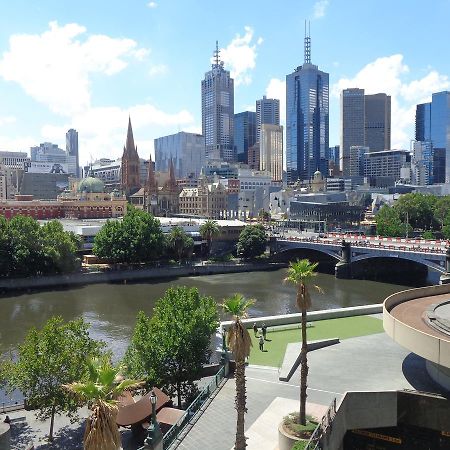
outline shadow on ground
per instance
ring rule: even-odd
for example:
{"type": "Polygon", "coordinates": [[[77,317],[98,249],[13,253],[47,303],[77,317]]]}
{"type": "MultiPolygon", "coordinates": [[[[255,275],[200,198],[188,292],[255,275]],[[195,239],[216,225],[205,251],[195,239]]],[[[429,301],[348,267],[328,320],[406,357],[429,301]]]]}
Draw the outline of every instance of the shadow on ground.
{"type": "Polygon", "coordinates": [[[28,425],[26,421],[18,423],[11,423],[11,440],[14,444],[14,448],[20,449],[25,448],[32,442],[36,439],[36,435],[32,428],[28,425]]]}
{"type": "Polygon", "coordinates": [[[442,388],[433,381],[426,370],[426,360],[423,358],[413,353],[409,353],[402,363],[402,370],[404,375],[407,380],[416,390],[440,394],[447,398],[450,398],[450,393],[442,388]]]}

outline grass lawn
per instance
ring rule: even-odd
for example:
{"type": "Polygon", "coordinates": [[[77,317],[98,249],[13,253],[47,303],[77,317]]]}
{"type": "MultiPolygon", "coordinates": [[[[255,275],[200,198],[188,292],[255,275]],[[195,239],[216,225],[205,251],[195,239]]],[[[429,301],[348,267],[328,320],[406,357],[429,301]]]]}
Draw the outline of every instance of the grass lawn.
{"type": "MultiPolygon", "coordinates": [[[[308,341],[337,337],[342,340],[348,338],[379,333],[383,332],[382,320],[368,316],[356,316],[344,318],[333,319],[310,322],[307,331],[308,341]]],[[[269,327],[266,338],[270,341],[266,341],[264,347],[267,352],[261,352],[259,349],[258,338],[254,337],[253,329],[249,329],[252,339],[253,346],[249,360],[249,364],[262,365],[266,366],[281,367],[287,344],[301,341],[301,332],[300,328],[276,330],[276,327],[269,327]]]]}

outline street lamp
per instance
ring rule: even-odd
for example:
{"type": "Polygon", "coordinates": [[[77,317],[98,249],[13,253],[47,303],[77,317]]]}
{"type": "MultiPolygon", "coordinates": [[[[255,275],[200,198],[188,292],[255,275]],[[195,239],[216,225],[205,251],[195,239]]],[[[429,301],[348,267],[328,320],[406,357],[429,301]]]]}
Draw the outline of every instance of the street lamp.
{"type": "Polygon", "coordinates": [[[156,418],[156,410],[157,396],[152,389],[150,396],[150,401],[152,409],[152,416],[150,425],[148,429],[147,436],[144,441],[144,446],[138,450],[163,450],[162,433],[159,424],[156,418]]]}

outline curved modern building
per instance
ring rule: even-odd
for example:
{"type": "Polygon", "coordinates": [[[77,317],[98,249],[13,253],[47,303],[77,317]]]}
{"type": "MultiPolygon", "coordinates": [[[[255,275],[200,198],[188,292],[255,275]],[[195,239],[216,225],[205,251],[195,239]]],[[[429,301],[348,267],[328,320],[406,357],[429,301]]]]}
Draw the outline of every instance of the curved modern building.
{"type": "Polygon", "coordinates": [[[431,378],[442,387],[450,391],[450,284],[445,284],[402,291],[392,295],[385,300],[383,307],[383,323],[386,333],[396,342],[416,354],[426,359],[426,368],[431,378]]]}

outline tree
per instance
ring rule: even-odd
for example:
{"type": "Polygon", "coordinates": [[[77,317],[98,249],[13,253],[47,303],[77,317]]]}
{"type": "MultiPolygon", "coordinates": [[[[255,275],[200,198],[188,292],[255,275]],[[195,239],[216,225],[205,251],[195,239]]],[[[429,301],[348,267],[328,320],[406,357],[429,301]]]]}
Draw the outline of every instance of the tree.
{"type": "Polygon", "coordinates": [[[43,420],[50,418],[49,440],[53,439],[54,414],[66,413],[70,418],[74,418],[79,405],[71,395],[64,389],[63,385],[79,380],[87,375],[88,369],[85,359],[99,354],[103,344],[90,338],[88,331],[88,326],[82,319],[66,322],[60,317],[53,317],[46,322],[42,329],[32,328],[28,333],[23,343],[19,345],[17,359],[4,362],[2,367],[3,377],[8,380],[8,388],[22,391],[29,407],[38,410],[37,417],[43,420]]]}
{"type": "Polygon", "coordinates": [[[122,263],[133,263],[148,262],[157,259],[162,253],[164,245],[164,238],[159,221],[150,214],[131,207],[125,216],[121,221],[117,220],[108,220],[95,237],[94,242],[93,253],[99,257],[107,259],[113,262],[122,263]]]}
{"type": "Polygon", "coordinates": [[[200,226],[199,231],[203,239],[206,239],[207,243],[207,247],[208,257],[210,257],[213,238],[219,235],[220,231],[219,227],[217,222],[213,220],[208,220],[200,226]]]}
{"type": "Polygon", "coordinates": [[[252,258],[260,255],[265,252],[267,240],[266,236],[265,231],[262,225],[249,225],[244,228],[241,232],[239,238],[237,246],[237,252],[239,257],[246,258],[252,258]]]}
{"type": "Polygon", "coordinates": [[[409,193],[401,196],[393,207],[398,211],[401,221],[410,224],[413,229],[431,229],[435,228],[434,209],[437,199],[434,195],[418,193],[409,193]]]}
{"type": "Polygon", "coordinates": [[[124,379],[120,381],[120,368],[112,365],[108,356],[104,355],[100,358],[88,360],[87,365],[89,369],[89,375],[86,381],[82,381],[74,382],[64,386],[67,391],[75,394],[75,398],[79,399],[89,405],[91,410],[91,415],[86,421],[86,426],[83,441],[85,450],[117,450],[121,448],[121,441],[116,420],[118,410],[117,403],[117,399],[127,390],[131,390],[139,387],[142,383],[136,380],[124,379]]]}
{"type": "MultiPolygon", "coordinates": [[[[306,408],[308,367],[307,362],[307,337],[306,333],[307,317],[307,311],[311,306],[311,300],[308,288],[309,283],[316,274],[315,270],[317,267],[318,263],[311,263],[307,258],[290,263],[285,281],[294,284],[297,289],[296,300],[297,306],[301,314],[301,333],[302,343],[300,357],[301,371],[300,394],[300,408],[299,421],[301,425],[306,425],[306,408]]],[[[314,286],[318,291],[322,291],[318,286],[314,286]]]]}
{"type": "Polygon", "coordinates": [[[243,324],[241,320],[247,317],[248,308],[254,303],[254,300],[248,300],[240,294],[235,294],[228,298],[224,299],[222,306],[225,312],[233,316],[233,323],[227,331],[227,344],[233,353],[235,360],[235,377],[236,391],[235,408],[237,413],[235,450],[243,450],[247,447],[245,433],[245,413],[247,412],[246,399],[245,361],[250,354],[250,350],[252,345],[250,336],[248,331],[243,324]]]}
{"type": "Polygon", "coordinates": [[[178,287],[168,289],[163,297],[157,301],[152,318],[146,316],[144,312],[139,312],[131,343],[125,355],[125,364],[129,375],[135,378],[145,378],[149,385],[161,385],[170,396],[176,395],[180,406],[186,393],[194,388],[193,382],[199,378],[203,365],[209,361],[211,336],[218,327],[218,315],[216,302],[210,297],[201,296],[196,288],[178,287]]]}
{"type": "Polygon", "coordinates": [[[263,209],[261,209],[258,214],[258,217],[261,222],[270,222],[271,218],[271,214],[263,209]]]}
{"type": "Polygon", "coordinates": [[[192,238],[184,230],[184,229],[178,226],[174,226],[171,230],[167,237],[167,242],[170,249],[174,251],[178,261],[182,261],[182,258],[188,256],[192,251],[194,246],[194,242],[192,238]]]}
{"type": "Polygon", "coordinates": [[[436,220],[440,223],[442,228],[444,225],[445,220],[450,214],[450,195],[446,195],[446,196],[439,197],[436,201],[434,205],[434,216],[436,220]]]}
{"type": "Polygon", "coordinates": [[[375,218],[377,234],[381,236],[398,237],[406,236],[411,234],[412,230],[412,226],[406,223],[402,223],[401,219],[397,209],[384,205],[377,214],[375,218]]]}

